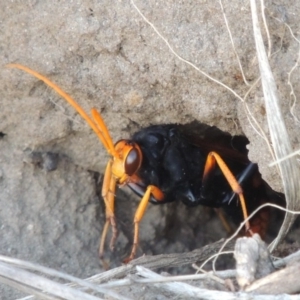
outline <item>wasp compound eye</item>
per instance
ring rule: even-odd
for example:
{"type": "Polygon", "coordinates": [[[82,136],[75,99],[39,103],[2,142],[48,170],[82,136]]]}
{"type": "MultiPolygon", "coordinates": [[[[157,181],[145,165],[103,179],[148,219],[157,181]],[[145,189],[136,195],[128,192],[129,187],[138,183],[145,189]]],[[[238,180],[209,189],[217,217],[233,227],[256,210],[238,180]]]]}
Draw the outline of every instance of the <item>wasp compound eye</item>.
{"type": "Polygon", "coordinates": [[[128,154],[125,161],[125,171],[127,175],[132,176],[139,168],[141,164],[141,160],[142,158],[140,152],[137,148],[136,149],[135,147],[131,149],[128,154]]]}

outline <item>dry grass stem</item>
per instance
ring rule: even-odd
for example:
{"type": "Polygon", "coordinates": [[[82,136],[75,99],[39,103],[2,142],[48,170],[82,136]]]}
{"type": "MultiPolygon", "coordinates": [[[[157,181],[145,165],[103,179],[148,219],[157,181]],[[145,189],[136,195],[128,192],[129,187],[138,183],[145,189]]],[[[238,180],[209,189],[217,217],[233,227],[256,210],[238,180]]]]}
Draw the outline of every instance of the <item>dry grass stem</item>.
{"type": "Polygon", "coordinates": [[[228,22],[224,9],[223,5],[222,0],[219,0],[219,4],[220,4],[224,20],[226,26],[230,39],[236,58],[237,61],[243,78],[243,80],[247,86],[250,86],[250,84],[247,80],[244,73],[243,68],[241,64],[241,62],[235,46],[234,43],[232,35],[228,22]]]}
{"type": "MultiPolygon", "coordinates": [[[[271,139],[276,156],[277,159],[285,156],[292,152],[292,149],[288,135],[280,108],[278,95],[276,85],[265,50],[259,24],[255,0],[250,0],[252,13],[253,27],[259,65],[267,115],[271,139]]],[[[279,166],[283,183],[287,204],[287,208],[290,210],[296,211],[300,209],[300,204],[297,198],[297,193],[300,189],[299,180],[299,170],[295,159],[291,158],[290,160],[282,162],[279,166]]],[[[295,219],[295,216],[291,214],[286,214],[283,224],[277,237],[271,246],[271,250],[275,249],[277,245],[281,242],[288,232],[295,219]]]]}

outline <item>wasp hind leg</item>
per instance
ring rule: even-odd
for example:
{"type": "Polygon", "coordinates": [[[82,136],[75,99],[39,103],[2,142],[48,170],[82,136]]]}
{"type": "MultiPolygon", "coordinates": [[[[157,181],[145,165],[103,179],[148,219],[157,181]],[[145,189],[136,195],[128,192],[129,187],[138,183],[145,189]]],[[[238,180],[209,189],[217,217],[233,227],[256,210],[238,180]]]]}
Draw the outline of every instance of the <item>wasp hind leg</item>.
{"type": "Polygon", "coordinates": [[[222,224],[228,235],[231,235],[234,231],[232,227],[231,226],[231,225],[227,220],[222,209],[220,208],[214,208],[215,213],[216,213],[220,220],[222,224]]]}
{"type": "MultiPolygon", "coordinates": [[[[210,152],[207,157],[207,158],[203,174],[203,181],[205,181],[209,175],[212,170],[214,169],[217,163],[227,181],[229,184],[233,192],[237,194],[239,198],[241,205],[244,221],[248,218],[248,214],[245,200],[242,188],[235,177],[230,170],[224,161],[220,156],[220,155],[215,152],[210,152]]],[[[248,219],[245,224],[246,233],[251,235],[254,233],[252,233],[249,221],[248,219]]]]}

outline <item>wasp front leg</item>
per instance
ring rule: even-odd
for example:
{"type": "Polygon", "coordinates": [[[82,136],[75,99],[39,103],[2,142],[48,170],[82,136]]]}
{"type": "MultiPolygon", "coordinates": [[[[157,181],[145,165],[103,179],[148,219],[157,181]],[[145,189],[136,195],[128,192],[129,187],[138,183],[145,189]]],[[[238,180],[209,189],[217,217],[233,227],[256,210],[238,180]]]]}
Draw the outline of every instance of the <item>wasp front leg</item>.
{"type": "Polygon", "coordinates": [[[144,215],[151,196],[153,196],[156,200],[160,201],[164,199],[164,195],[162,191],[157,187],[152,185],[149,185],[146,190],[136,211],[134,218],[134,237],[132,249],[130,256],[124,260],[124,264],[129,262],[135,257],[138,245],[139,235],[139,224],[142,219],[144,215]]]}
{"type": "Polygon", "coordinates": [[[117,229],[115,217],[114,212],[114,205],[116,185],[116,180],[112,174],[112,165],[113,161],[109,159],[105,172],[103,181],[102,192],[102,196],[104,200],[105,204],[106,214],[106,221],[103,229],[102,234],[100,241],[99,253],[99,257],[102,258],[104,254],[104,247],[107,234],[110,224],[112,228],[112,237],[110,243],[110,248],[113,249],[115,241],[117,237],[117,229]]]}

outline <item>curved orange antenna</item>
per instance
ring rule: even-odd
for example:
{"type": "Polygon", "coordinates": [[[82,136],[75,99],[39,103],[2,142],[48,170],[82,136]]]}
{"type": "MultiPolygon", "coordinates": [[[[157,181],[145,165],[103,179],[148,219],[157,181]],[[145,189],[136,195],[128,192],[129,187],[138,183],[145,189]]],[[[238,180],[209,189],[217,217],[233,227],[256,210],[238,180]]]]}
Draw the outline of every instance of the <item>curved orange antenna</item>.
{"type": "Polygon", "coordinates": [[[31,69],[27,67],[20,64],[8,64],[7,67],[20,69],[41,80],[55,91],[73,107],[81,116],[88,124],[94,131],[110,155],[117,157],[117,153],[116,153],[112,139],[104,122],[98,111],[94,108],[92,109],[92,113],[94,120],[90,118],[80,105],[69,95],[65,92],[58,86],[46,77],[31,69]]]}
{"type": "Polygon", "coordinates": [[[92,108],[91,111],[92,116],[96,124],[101,131],[108,145],[108,148],[111,149],[116,153],[114,145],[112,139],[108,130],[101,115],[100,114],[95,108],[92,108]]]}

